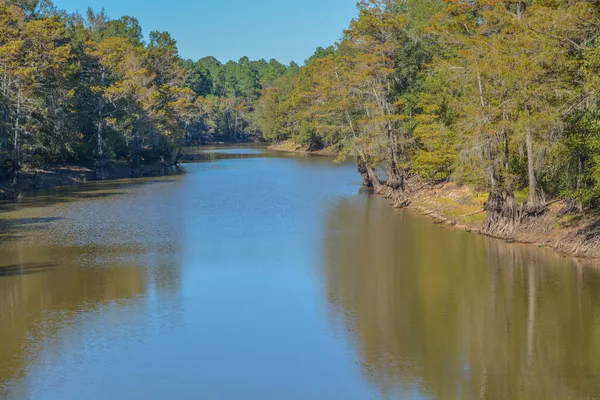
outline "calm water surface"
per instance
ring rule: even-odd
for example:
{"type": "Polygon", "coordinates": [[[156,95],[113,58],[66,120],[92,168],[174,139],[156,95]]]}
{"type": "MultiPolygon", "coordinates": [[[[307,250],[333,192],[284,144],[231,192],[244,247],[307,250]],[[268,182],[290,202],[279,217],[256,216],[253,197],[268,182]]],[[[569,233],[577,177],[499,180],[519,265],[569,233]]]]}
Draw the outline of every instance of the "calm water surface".
{"type": "Polygon", "coordinates": [[[0,398],[13,399],[400,399],[600,399],[600,276],[597,269],[532,247],[512,245],[438,227],[427,219],[391,209],[384,201],[359,192],[360,181],[353,165],[332,165],[329,159],[283,156],[256,149],[227,149],[189,158],[206,162],[186,164],[184,175],[131,181],[116,181],[60,190],[25,199],[20,205],[0,204],[0,398]]]}

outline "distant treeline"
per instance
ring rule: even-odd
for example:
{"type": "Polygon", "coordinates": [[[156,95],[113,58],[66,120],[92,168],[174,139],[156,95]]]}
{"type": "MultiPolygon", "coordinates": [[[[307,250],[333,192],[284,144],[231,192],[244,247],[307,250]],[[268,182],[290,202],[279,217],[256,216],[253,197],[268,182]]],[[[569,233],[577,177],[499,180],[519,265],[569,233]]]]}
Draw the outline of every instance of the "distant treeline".
{"type": "Polygon", "coordinates": [[[310,148],[333,147],[357,158],[364,182],[402,204],[410,193],[409,179],[435,183],[451,180],[473,186],[490,193],[487,205],[487,233],[505,235],[529,218],[545,212],[548,197],[567,200],[567,212],[596,208],[600,199],[600,2],[591,0],[366,0],[359,3],[359,17],[351,22],[339,43],[327,49],[320,49],[296,75],[281,77],[275,86],[264,89],[256,111],[265,138],[276,140],[292,139],[310,148]],[[379,182],[375,168],[386,170],[387,182],[379,182]]]}
{"type": "Polygon", "coordinates": [[[246,58],[224,64],[211,57],[194,62],[180,59],[174,38],[165,32],[151,32],[145,39],[138,21],[129,16],[111,20],[103,11],[88,10],[85,15],[69,14],[54,7],[50,1],[24,0],[0,0],[0,172],[0,184],[15,184],[22,166],[44,167],[64,162],[93,161],[100,170],[112,159],[128,159],[134,172],[142,160],[169,164],[175,162],[176,149],[185,144],[199,143],[206,138],[221,140],[242,140],[252,135],[259,135],[259,129],[251,115],[262,90],[284,75],[296,73],[298,65],[287,66],[275,61],[251,61],[246,58]]]}

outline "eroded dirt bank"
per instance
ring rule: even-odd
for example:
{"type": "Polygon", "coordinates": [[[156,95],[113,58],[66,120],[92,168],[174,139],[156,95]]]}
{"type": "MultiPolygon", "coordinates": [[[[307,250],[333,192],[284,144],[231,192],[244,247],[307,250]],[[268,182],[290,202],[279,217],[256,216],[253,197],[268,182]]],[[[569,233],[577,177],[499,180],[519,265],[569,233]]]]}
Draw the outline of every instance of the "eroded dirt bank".
{"type": "MultiPolygon", "coordinates": [[[[543,215],[527,220],[517,227],[514,233],[497,238],[504,240],[537,245],[554,249],[562,254],[581,258],[600,259],[600,217],[592,212],[587,212],[575,214],[563,212],[567,205],[562,201],[550,201],[547,206],[547,210],[543,215]]],[[[429,216],[439,223],[455,228],[477,233],[484,234],[483,229],[486,216],[484,205],[488,198],[487,194],[476,192],[472,188],[451,183],[447,183],[436,185],[425,185],[413,182],[410,188],[408,207],[423,215],[429,216]]]]}

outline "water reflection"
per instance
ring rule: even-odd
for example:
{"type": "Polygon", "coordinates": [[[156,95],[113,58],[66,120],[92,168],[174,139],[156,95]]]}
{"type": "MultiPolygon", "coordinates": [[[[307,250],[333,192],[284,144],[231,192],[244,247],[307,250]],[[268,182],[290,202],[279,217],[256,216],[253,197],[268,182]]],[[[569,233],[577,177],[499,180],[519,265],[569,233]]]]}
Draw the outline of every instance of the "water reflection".
{"type": "Polygon", "coordinates": [[[598,270],[532,247],[513,245],[435,226],[428,220],[405,213],[391,211],[387,205],[376,199],[363,196],[360,200],[342,200],[330,213],[326,221],[327,240],[324,247],[325,271],[328,297],[334,317],[350,334],[359,353],[364,376],[381,391],[383,397],[395,398],[408,388],[419,387],[423,398],[448,399],[575,399],[600,397],[600,276],[598,270]]]}
{"type": "Polygon", "coordinates": [[[184,176],[111,182],[57,190],[16,204],[0,204],[0,398],[16,399],[119,398],[216,398],[357,399],[380,398],[442,399],[571,399],[600,397],[600,319],[600,277],[596,270],[531,247],[514,246],[433,225],[429,220],[392,210],[386,203],[367,195],[351,200],[361,182],[353,165],[333,167],[329,158],[240,153],[258,159],[240,159],[230,150],[218,162],[188,165],[184,176]]]}
{"type": "Polygon", "coordinates": [[[233,148],[229,146],[210,146],[188,147],[183,149],[180,159],[183,163],[198,162],[213,162],[222,160],[237,159],[248,159],[277,157],[277,153],[272,152],[267,150],[266,147],[257,147],[257,145],[248,145],[250,146],[240,148],[237,146],[233,148]]]}
{"type": "Polygon", "coordinates": [[[302,162],[307,165],[313,165],[320,162],[321,164],[326,163],[330,165],[334,158],[325,156],[310,154],[269,150],[266,145],[254,144],[249,144],[241,148],[237,146],[233,147],[224,145],[222,146],[209,146],[189,147],[182,149],[182,154],[180,158],[181,162],[186,163],[214,162],[226,160],[274,159],[280,159],[284,158],[293,159],[302,162]]]}
{"type": "MultiPolygon", "coordinates": [[[[59,190],[53,195],[42,194],[36,197],[26,198],[22,204],[5,203],[0,232],[0,361],[0,398],[22,398],[17,390],[26,390],[22,383],[35,367],[41,353],[59,342],[67,343],[78,338],[85,325],[78,322],[83,318],[99,318],[101,310],[148,307],[148,298],[155,295],[168,296],[180,291],[181,271],[178,255],[180,246],[179,227],[181,222],[180,207],[170,198],[170,203],[162,202],[160,195],[176,188],[177,180],[163,178],[158,180],[142,180],[136,184],[126,181],[101,183],[59,190]]],[[[53,365],[59,371],[61,365],[53,365]]]]}
{"type": "Polygon", "coordinates": [[[335,398],[334,393],[358,393],[361,398],[369,391],[352,362],[352,354],[330,331],[325,319],[318,277],[314,277],[315,246],[319,246],[321,209],[333,198],[355,191],[355,167],[332,167],[331,160],[244,149],[212,152],[216,162],[185,165],[186,174],[161,178],[114,181],[42,192],[19,203],[0,203],[0,347],[0,398],[14,399],[123,398],[197,398],[335,398]],[[316,366],[313,354],[324,355],[316,366]]]}

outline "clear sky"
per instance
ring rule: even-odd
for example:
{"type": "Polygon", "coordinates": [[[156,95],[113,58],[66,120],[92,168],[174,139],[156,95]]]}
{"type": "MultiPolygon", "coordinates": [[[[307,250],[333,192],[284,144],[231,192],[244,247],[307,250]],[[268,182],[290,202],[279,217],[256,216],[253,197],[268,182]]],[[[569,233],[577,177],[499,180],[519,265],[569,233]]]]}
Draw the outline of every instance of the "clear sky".
{"type": "Polygon", "coordinates": [[[311,55],[318,46],[325,47],[332,44],[341,37],[342,32],[348,25],[351,19],[357,15],[355,0],[167,0],[53,0],[57,6],[70,12],[79,11],[83,13],[90,6],[97,10],[104,8],[111,18],[129,15],[138,18],[142,26],[146,37],[151,30],[169,31],[178,42],[181,57],[195,59],[210,55],[222,61],[236,60],[245,55],[252,59],[275,58],[284,63],[295,61],[301,64],[311,55]]]}

